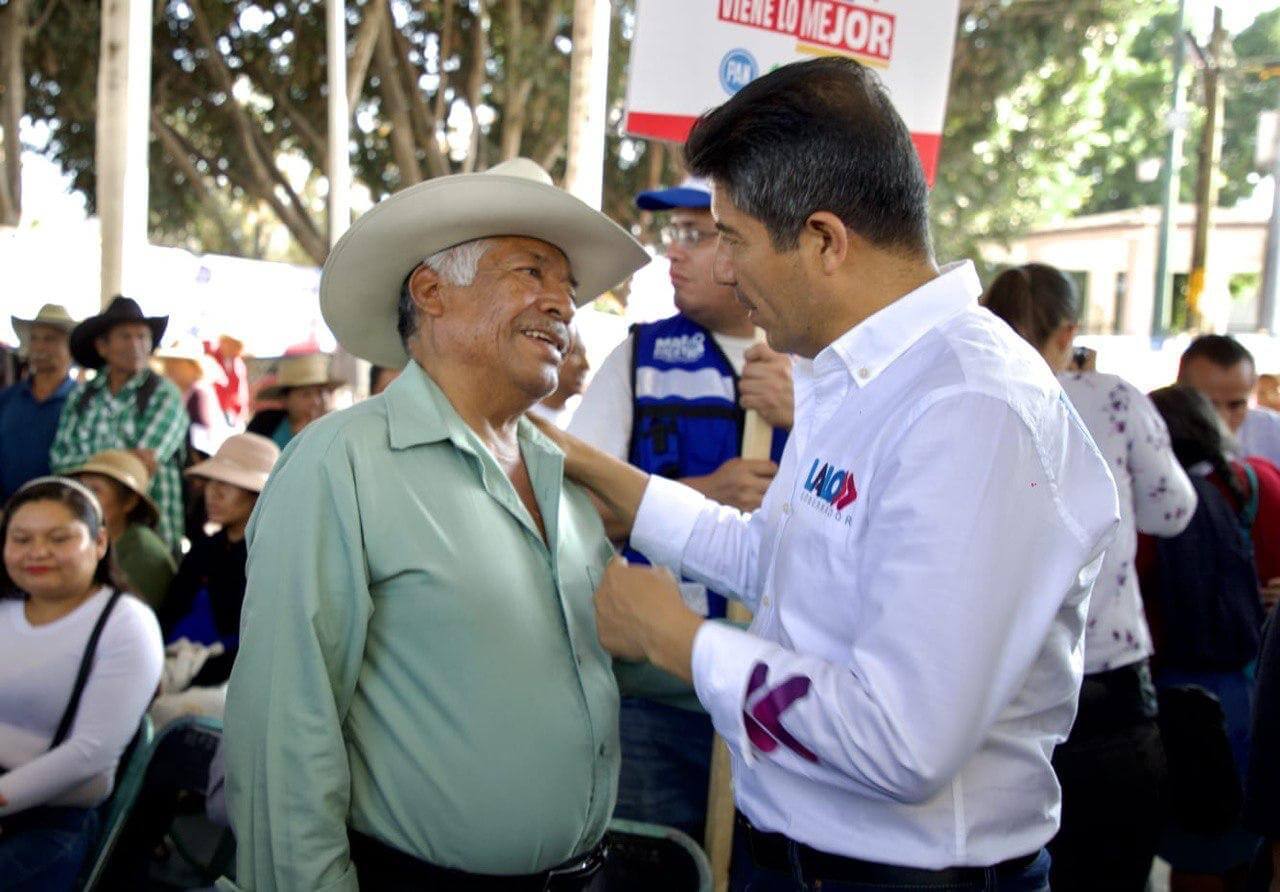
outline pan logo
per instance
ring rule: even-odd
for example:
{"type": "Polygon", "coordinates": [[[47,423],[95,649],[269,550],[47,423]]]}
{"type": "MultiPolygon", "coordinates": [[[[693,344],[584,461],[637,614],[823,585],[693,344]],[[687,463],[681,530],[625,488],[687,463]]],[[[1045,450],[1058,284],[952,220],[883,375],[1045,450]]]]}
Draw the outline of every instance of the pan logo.
{"type": "Polygon", "coordinates": [[[759,67],[754,57],[744,49],[738,48],[729,51],[722,59],[719,68],[719,79],[722,87],[728,94],[732,95],[756,78],[759,72],[759,67]]]}

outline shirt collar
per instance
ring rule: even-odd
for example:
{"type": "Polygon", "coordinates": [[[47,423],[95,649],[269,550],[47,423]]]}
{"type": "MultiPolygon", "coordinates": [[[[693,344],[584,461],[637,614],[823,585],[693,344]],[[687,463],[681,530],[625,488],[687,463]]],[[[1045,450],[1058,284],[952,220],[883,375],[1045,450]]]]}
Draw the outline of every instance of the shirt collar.
{"type": "Polygon", "coordinates": [[[835,368],[842,368],[861,386],[866,386],[928,332],[974,303],[982,290],[976,271],[971,261],[960,261],[943,266],[938,276],[859,323],[818,354],[813,363],[815,374],[820,375],[835,368]]]}
{"type": "MultiPolygon", "coordinates": [[[[75,386],[75,380],[68,374],[55,390],[45,401],[62,398],[66,397],[75,386]]],[[[21,383],[22,388],[34,399],[33,379],[29,377],[23,379],[21,383]]]]}
{"type": "MultiPolygon", "coordinates": [[[[411,361],[402,373],[383,393],[387,406],[391,447],[398,450],[448,440],[466,451],[474,452],[474,437],[437,383],[415,362],[411,361]]],[[[559,457],[561,451],[527,419],[520,418],[517,436],[542,452],[559,457]]]]}

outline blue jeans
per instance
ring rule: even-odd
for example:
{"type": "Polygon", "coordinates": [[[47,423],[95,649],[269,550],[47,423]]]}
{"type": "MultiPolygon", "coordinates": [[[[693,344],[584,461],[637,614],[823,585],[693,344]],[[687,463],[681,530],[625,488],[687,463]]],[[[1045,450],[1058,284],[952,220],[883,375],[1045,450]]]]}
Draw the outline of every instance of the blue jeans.
{"type": "Polygon", "coordinates": [[[1049,877],[1050,857],[1047,850],[1041,850],[1035,860],[1024,869],[1013,874],[1006,873],[998,876],[994,868],[987,868],[983,879],[972,883],[955,884],[940,880],[936,883],[922,881],[918,875],[904,876],[903,883],[876,884],[854,883],[816,879],[805,879],[796,865],[790,875],[777,871],[770,871],[757,868],[756,876],[745,885],[745,892],[857,892],[903,892],[907,890],[950,890],[954,892],[1050,892],[1049,877]]]}
{"type": "Polygon", "coordinates": [[[96,839],[98,827],[98,817],[95,809],[60,807],[36,807],[5,819],[3,831],[0,835],[0,883],[7,892],[65,892],[74,888],[85,859],[96,839]]]}
{"type": "Polygon", "coordinates": [[[619,723],[621,750],[621,766],[615,817],[678,828],[697,841],[703,839],[713,738],[714,734],[709,715],[638,698],[623,698],[621,705],[619,723]]]}

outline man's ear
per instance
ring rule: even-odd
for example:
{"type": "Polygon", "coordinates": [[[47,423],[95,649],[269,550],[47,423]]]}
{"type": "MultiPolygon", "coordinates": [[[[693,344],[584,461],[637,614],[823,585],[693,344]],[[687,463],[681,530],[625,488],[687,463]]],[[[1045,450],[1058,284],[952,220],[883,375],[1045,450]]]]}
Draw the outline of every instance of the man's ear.
{"type": "Polygon", "coordinates": [[[425,263],[418,266],[410,276],[409,289],[413,301],[420,314],[437,317],[444,314],[444,303],[441,293],[441,279],[436,271],[425,263]]]}
{"type": "Polygon", "coordinates": [[[839,217],[829,211],[818,211],[808,217],[801,235],[801,248],[812,257],[823,274],[832,276],[843,266],[853,246],[851,242],[853,237],[839,217]]]}

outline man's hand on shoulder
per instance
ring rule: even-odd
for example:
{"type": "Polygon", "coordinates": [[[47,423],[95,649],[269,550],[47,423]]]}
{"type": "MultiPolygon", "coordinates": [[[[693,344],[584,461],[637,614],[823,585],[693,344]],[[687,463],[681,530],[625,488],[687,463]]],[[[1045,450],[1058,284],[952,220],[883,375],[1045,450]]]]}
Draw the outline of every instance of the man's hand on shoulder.
{"type": "Polygon", "coordinates": [[[692,652],[694,638],[704,619],[685,605],[674,577],[665,569],[642,565],[629,565],[623,558],[614,558],[606,568],[595,597],[597,631],[603,647],[614,656],[630,660],[645,660],[687,682],[692,682],[692,652]]]}
{"type": "Polygon", "coordinates": [[[739,403],[745,410],[754,410],[773,427],[790,430],[794,421],[794,395],[791,358],[787,355],[775,352],[764,343],[752,345],[745,353],[746,362],[739,382],[739,403]]]}
{"type": "Polygon", "coordinates": [[[768,460],[735,458],[724,463],[714,473],[702,476],[685,478],[680,481],[713,500],[749,512],[760,508],[765,493],[778,469],[777,465],[768,460]]]}

